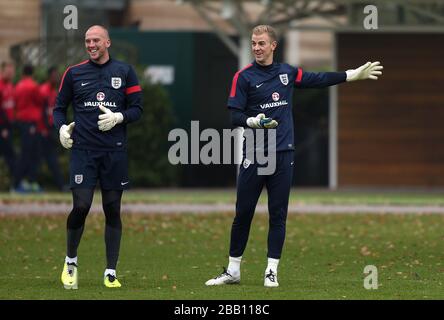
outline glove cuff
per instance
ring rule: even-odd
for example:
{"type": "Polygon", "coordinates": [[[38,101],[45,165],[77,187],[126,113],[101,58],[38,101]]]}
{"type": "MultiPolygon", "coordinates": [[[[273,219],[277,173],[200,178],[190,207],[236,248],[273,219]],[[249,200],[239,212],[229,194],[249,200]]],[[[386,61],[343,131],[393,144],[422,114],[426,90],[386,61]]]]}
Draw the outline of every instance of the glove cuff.
{"type": "Polygon", "coordinates": [[[63,131],[61,130],[65,131],[67,126],[68,125],[64,124],[60,127],[59,132],[59,134],[63,131]]]}
{"type": "Polygon", "coordinates": [[[346,81],[348,82],[356,80],[356,79],[353,78],[355,71],[355,69],[349,69],[351,70],[346,70],[346,81]]]}
{"type": "Polygon", "coordinates": [[[117,124],[122,123],[124,119],[124,117],[122,113],[119,112],[115,114],[116,116],[117,124]]]}
{"type": "Polygon", "coordinates": [[[249,117],[246,122],[249,127],[252,128],[260,128],[260,124],[258,122],[256,117],[249,117]]]}

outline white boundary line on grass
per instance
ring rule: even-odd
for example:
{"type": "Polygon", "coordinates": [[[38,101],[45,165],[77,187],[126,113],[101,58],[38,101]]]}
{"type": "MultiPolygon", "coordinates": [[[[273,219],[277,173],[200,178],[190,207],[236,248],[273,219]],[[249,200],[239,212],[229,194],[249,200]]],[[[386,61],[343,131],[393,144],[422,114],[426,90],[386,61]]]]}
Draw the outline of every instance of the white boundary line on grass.
{"type": "MultiPolygon", "coordinates": [[[[391,205],[360,205],[316,204],[290,204],[288,212],[291,214],[392,214],[444,214],[444,206],[425,206],[391,205]]],[[[129,204],[122,204],[122,213],[156,214],[211,213],[229,212],[235,214],[235,204],[184,204],[178,203],[170,204],[164,203],[152,204],[133,203],[129,204]]],[[[0,203],[0,215],[26,215],[67,214],[72,210],[72,205],[67,203],[24,203],[20,204],[16,203],[12,203],[8,204],[0,203]]],[[[256,209],[256,213],[264,214],[269,212],[266,204],[259,204],[256,209]]],[[[103,210],[101,205],[93,205],[91,209],[92,213],[101,213],[103,210]]]]}

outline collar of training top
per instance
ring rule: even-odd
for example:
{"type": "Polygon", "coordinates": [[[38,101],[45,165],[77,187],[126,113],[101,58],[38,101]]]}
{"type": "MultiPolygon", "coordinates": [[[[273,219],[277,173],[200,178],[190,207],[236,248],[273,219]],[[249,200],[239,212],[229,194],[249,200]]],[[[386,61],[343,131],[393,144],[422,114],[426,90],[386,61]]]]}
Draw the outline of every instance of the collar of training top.
{"type": "Polygon", "coordinates": [[[278,64],[278,63],[274,61],[270,64],[265,66],[261,65],[255,60],[254,59],[253,64],[254,66],[261,69],[268,70],[272,68],[278,64]]]}
{"type": "Polygon", "coordinates": [[[99,64],[95,62],[90,59],[89,58],[89,63],[94,66],[100,68],[102,68],[106,66],[110,63],[112,59],[110,55],[109,57],[109,60],[106,62],[102,64],[99,64]]]}

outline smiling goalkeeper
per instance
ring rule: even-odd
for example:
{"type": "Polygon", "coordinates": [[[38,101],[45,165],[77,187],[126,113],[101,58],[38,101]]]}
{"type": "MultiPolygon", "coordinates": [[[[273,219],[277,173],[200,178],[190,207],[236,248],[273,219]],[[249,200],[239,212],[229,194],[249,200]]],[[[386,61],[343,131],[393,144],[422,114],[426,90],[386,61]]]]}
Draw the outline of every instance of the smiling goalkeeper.
{"type": "Polygon", "coordinates": [[[67,219],[67,252],[61,279],[65,289],[78,289],[78,267],[77,250],[83,233],[85,221],[91,206],[96,185],[100,181],[103,208],[105,215],[105,239],[107,264],[104,274],[104,285],[112,289],[122,285],[117,278],[116,269],[119,254],[122,229],[120,214],[122,193],[129,185],[126,143],[126,125],[139,119],[142,115],[141,90],[135,72],[128,64],[112,59],[108,52],[111,42],[107,30],[101,26],[91,26],[85,34],[85,46],[90,59],[68,68],[62,78],[54,112],[54,122],[59,132],[60,141],[64,148],[71,149],[70,166],[70,185],[73,197],[73,208],[67,219]],[[66,111],[71,102],[74,113],[74,122],[66,125],[66,111]]]}
{"type": "Polygon", "coordinates": [[[237,182],[236,214],[232,224],[228,266],[222,273],[206,282],[208,286],[239,283],[241,277],[240,268],[242,256],[246,247],[257,202],[264,186],[268,189],[269,222],[267,262],[264,274],[264,287],[279,287],[277,276],[278,266],[285,238],[288,204],[293,175],[294,140],[293,133],[292,99],[294,89],[311,88],[321,88],[347,82],[370,79],[377,80],[383,69],[379,62],[368,62],[356,69],[352,69],[342,72],[308,72],[296,67],[273,61],[273,55],[277,45],[277,38],[275,30],[271,26],[261,25],[253,29],[251,43],[255,61],[236,73],[233,79],[228,104],[233,125],[260,130],[276,130],[276,169],[272,175],[258,175],[259,164],[248,160],[244,142],[244,155],[237,182]]]}

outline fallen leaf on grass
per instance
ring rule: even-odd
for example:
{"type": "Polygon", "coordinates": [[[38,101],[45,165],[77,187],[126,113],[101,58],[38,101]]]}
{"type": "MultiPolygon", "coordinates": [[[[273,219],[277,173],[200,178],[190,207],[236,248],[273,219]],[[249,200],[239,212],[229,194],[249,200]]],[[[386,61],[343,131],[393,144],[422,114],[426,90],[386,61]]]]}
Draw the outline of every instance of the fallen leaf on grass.
{"type": "Polygon", "coordinates": [[[366,247],[368,246],[363,246],[365,247],[362,247],[360,251],[361,255],[366,256],[371,255],[371,251],[366,247]]]}

